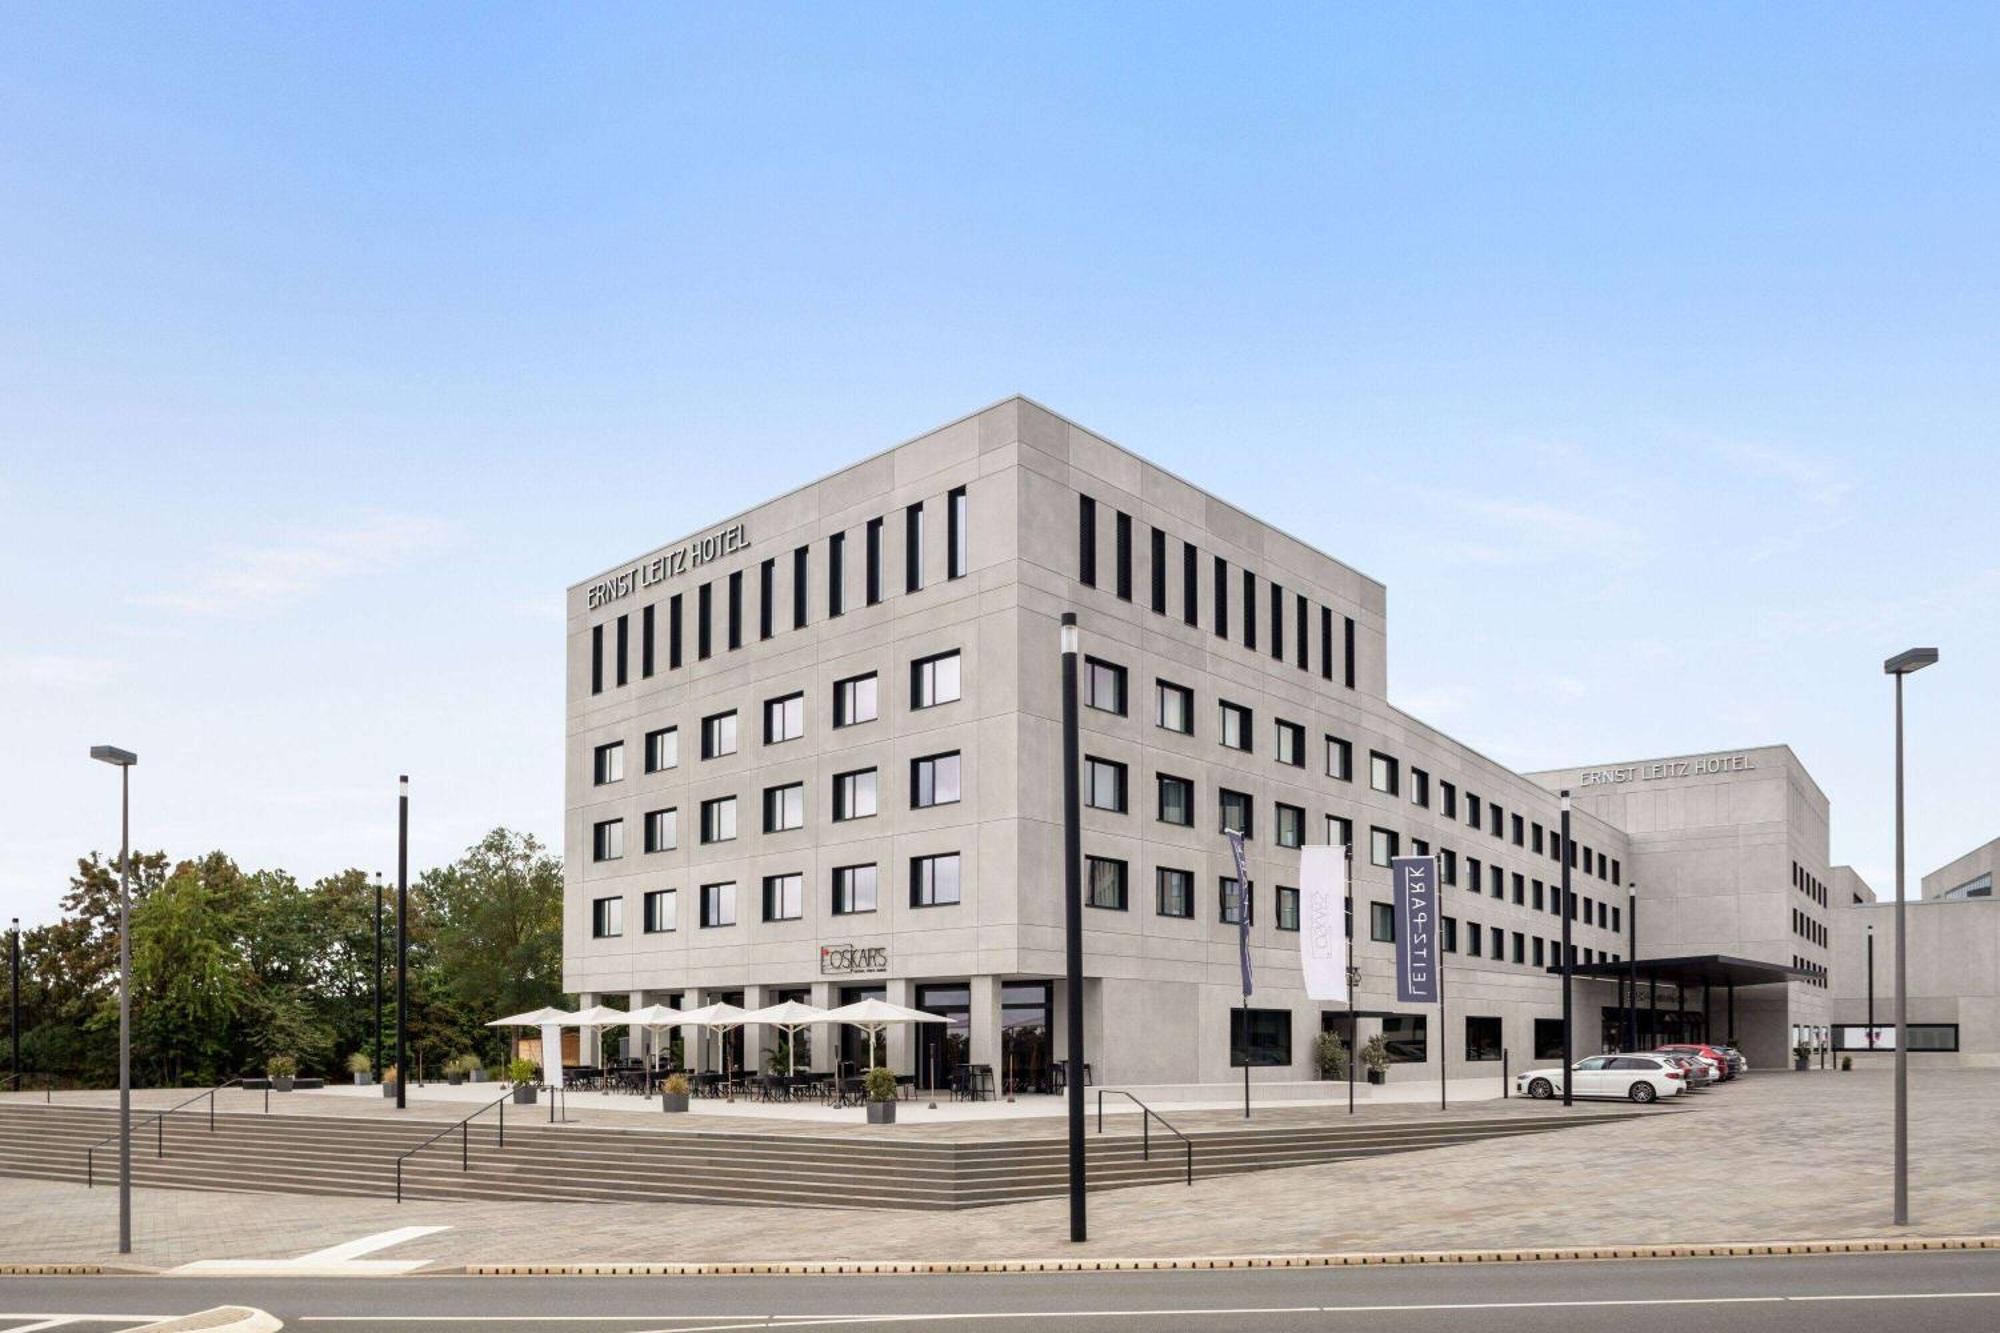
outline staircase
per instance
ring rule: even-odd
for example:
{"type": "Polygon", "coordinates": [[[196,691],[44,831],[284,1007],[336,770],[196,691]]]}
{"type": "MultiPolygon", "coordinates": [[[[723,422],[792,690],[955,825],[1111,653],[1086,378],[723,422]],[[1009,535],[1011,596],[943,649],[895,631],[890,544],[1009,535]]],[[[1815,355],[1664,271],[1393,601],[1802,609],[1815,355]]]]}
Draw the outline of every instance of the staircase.
{"type": "MultiPolygon", "coordinates": [[[[1067,1190],[1066,1142],[1060,1137],[956,1143],[911,1138],[774,1135],[547,1124],[523,1107],[501,1147],[490,1116],[471,1126],[465,1140],[470,1170],[460,1170],[461,1135],[453,1133],[404,1162],[405,1199],[714,1203],[796,1207],[965,1208],[1058,1196],[1067,1190]]],[[[145,1188],[383,1197],[394,1193],[395,1161],[450,1121],[221,1113],[211,1133],[205,1112],[194,1108],[167,1118],[163,1156],[157,1157],[152,1127],[134,1133],[133,1180],[145,1188]]],[[[1199,1178],[1405,1152],[1619,1120],[1632,1112],[1611,1110],[1579,1114],[1492,1115],[1390,1123],[1248,1127],[1193,1133],[1193,1175],[1199,1178]]],[[[117,1130],[115,1109],[14,1103],[0,1107],[0,1176],[84,1182],[86,1147],[117,1130]]],[[[1087,1137],[1089,1184],[1095,1190],[1184,1181],[1188,1158],[1180,1140],[1155,1131],[1147,1161],[1136,1127],[1087,1137]]],[[[99,1188],[116,1182],[116,1143],[96,1149],[94,1177],[99,1188]]]]}

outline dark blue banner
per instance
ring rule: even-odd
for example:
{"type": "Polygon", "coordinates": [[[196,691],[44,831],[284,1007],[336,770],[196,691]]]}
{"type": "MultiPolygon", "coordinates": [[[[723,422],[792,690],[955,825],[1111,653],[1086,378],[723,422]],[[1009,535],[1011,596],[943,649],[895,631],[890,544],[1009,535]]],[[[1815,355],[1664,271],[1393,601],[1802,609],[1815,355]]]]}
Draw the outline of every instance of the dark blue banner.
{"type": "Polygon", "coordinates": [[[1438,968],[1441,962],[1438,950],[1438,875],[1435,857],[1394,857],[1391,863],[1394,892],[1395,933],[1397,964],[1397,991],[1399,1003],[1436,1003],[1438,998],[1438,968]]]}

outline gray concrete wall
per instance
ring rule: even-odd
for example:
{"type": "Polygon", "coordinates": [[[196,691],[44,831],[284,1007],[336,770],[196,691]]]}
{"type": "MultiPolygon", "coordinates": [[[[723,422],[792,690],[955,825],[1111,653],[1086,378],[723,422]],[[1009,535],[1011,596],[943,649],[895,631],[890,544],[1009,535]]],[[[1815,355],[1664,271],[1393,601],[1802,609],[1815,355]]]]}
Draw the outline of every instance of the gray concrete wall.
{"type": "Polygon", "coordinates": [[[1991,885],[2000,878],[2000,839],[1995,839],[1923,876],[1920,895],[1924,899],[1938,899],[1955,892],[1962,897],[1970,890],[1977,891],[1980,881],[1984,881],[1987,890],[1979,896],[1993,897],[1991,885]]]}

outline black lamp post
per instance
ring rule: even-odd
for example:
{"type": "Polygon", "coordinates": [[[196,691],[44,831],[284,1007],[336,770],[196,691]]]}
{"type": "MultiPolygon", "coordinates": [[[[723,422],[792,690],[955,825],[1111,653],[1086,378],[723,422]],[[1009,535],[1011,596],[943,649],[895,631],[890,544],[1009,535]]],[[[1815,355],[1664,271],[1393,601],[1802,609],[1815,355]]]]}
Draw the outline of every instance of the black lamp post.
{"type": "Polygon", "coordinates": [[[1896,880],[1894,969],[1896,990],[1895,1005],[1894,1174],[1893,1211],[1895,1225],[1908,1224],[1908,1159],[1907,1108],[1908,1100],[1905,863],[1904,756],[1903,729],[1903,677],[1936,662],[1940,656],[1935,648],[1912,648],[1886,660],[1884,670],[1895,678],[1895,840],[1896,880]]]}
{"type": "Polygon", "coordinates": [[[20,924],[17,917],[11,921],[10,946],[10,1026],[12,1053],[12,1082],[16,1089],[20,1089],[21,1068],[20,1055],[20,924]]]}
{"type": "Polygon", "coordinates": [[[407,774],[399,777],[397,910],[396,927],[396,1028],[395,1032],[396,1104],[398,1110],[406,1108],[406,1090],[409,1079],[407,1068],[407,959],[408,937],[408,890],[407,867],[409,798],[407,774]]]}
{"type": "Polygon", "coordinates": [[[1563,1055],[1563,1104],[1567,1107],[1573,1105],[1573,1020],[1571,922],[1573,903],[1571,892],[1571,798],[1568,789],[1560,792],[1561,809],[1559,837],[1561,845],[1561,948],[1563,1055]]]}
{"type": "Polygon", "coordinates": [[[1875,959],[1873,941],[1873,928],[1872,923],[1867,926],[1866,933],[1867,963],[1867,1011],[1866,1016],[1868,1048],[1872,1051],[1876,1044],[1875,1017],[1875,959]]]}
{"type": "Polygon", "coordinates": [[[1066,1002],[1065,1008],[1067,1059],[1069,1203],[1071,1239],[1078,1244],[1086,1240],[1085,1061],[1083,1029],[1082,902],[1080,833],[1081,810],[1078,693],[1078,658],[1079,634],[1075,612],[1064,612],[1061,621],[1062,711],[1064,775],[1066,1002]]]}
{"type": "Polygon", "coordinates": [[[1627,1013],[1627,1032],[1626,1049],[1633,1052],[1639,1049],[1636,1022],[1636,989],[1637,983],[1636,960],[1636,908],[1637,886],[1635,882],[1628,887],[1627,926],[1628,930],[1628,981],[1629,1001],[1627,1013]]]}
{"type": "Polygon", "coordinates": [[[383,885],[381,872],[376,872],[374,888],[374,945],[372,993],[373,999],[373,1065],[378,1077],[382,1074],[383,1038],[382,979],[383,945],[383,885]]]}

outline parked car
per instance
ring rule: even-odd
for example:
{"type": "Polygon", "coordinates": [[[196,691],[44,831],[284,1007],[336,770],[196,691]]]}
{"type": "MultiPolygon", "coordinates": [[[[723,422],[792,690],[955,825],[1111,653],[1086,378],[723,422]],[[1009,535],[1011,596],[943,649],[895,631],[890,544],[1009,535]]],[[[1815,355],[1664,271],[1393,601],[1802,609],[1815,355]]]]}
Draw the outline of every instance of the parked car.
{"type": "Polygon", "coordinates": [[[1746,1072],[1749,1068],[1747,1059],[1736,1047],[1724,1045],[1715,1048],[1729,1060],[1733,1076],[1739,1076],[1746,1072]]]}
{"type": "Polygon", "coordinates": [[[1682,1069],[1686,1075],[1687,1086],[1689,1090],[1704,1089],[1719,1081],[1719,1075],[1707,1062],[1691,1055],[1675,1051],[1658,1051],[1652,1053],[1682,1069]]]}
{"type": "Polygon", "coordinates": [[[1663,1052],[1682,1053],[1692,1055],[1709,1062],[1714,1068],[1721,1079],[1725,1080],[1734,1077],[1734,1072],[1727,1057],[1714,1047],[1698,1043],[1670,1043],[1657,1048],[1663,1052]]]}
{"type": "MultiPolygon", "coordinates": [[[[1661,1055],[1619,1054],[1587,1057],[1573,1065],[1573,1097],[1624,1099],[1643,1104],[1682,1094],[1687,1086],[1685,1071],[1661,1055]]],[[[1535,1099],[1547,1099],[1561,1093],[1565,1076],[1560,1067],[1529,1069],[1516,1077],[1516,1090],[1535,1099]]]]}

